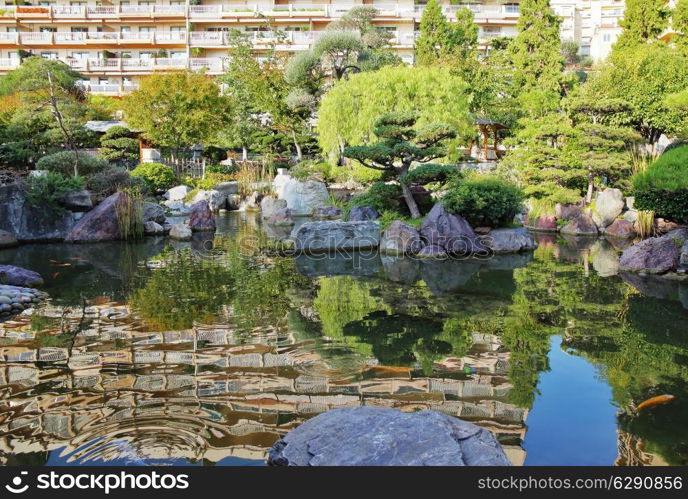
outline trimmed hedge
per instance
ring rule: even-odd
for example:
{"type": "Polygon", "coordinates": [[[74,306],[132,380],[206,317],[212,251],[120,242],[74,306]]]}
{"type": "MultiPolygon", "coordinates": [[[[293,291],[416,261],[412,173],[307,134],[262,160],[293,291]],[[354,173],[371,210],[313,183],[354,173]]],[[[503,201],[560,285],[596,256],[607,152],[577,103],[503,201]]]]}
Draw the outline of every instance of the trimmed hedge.
{"type": "Polygon", "coordinates": [[[142,163],[135,168],[130,174],[134,177],[141,178],[153,192],[160,190],[166,190],[172,187],[176,181],[176,176],[171,166],[159,163],[142,163]]]}
{"type": "Polygon", "coordinates": [[[520,211],[523,198],[522,192],[514,185],[494,177],[483,177],[478,176],[462,181],[449,188],[441,202],[449,212],[461,215],[474,227],[486,226],[495,228],[505,226],[512,222],[516,214],[520,211]]]}
{"type": "MultiPolygon", "coordinates": [[[[47,155],[39,159],[36,163],[36,169],[59,173],[63,175],[74,175],[75,152],[69,151],[61,151],[59,152],[47,155]]],[[[96,173],[108,167],[109,163],[104,159],[92,156],[87,153],[81,152],[76,157],[78,160],[78,171],[80,176],[88,175],[96,173]]]]}
{"type": "Polygon", "coordinates": [[[682,145],[668,150],[651,165],[646,172],[633,176],[633,189],[632,194],[635,198],[635,208],[642,210],[654,211],[657,216],[678,222],[688,222],[688,145],[682,145]]]}

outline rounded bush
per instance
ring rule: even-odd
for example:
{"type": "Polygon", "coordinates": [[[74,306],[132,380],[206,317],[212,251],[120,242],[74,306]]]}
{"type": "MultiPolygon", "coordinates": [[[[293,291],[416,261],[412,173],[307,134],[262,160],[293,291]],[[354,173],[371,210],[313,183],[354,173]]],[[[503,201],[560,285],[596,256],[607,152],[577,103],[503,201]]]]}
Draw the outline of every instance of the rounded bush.
{"type": "Polygon", "coordinates": [[[400,203],[402,192],[401,186],[394,184],[386,184],[382,182],[372,184],[366,192],[352,197],[349,202],[349,207],[358,206],[372,206],[380,213],[387,211],[397,211],[406,209],[405,203],[400,203]]]}
{"type": "Polygon", "coordinates": [[[130,174],[126,169],[118,167],[111,167],[92,175],[86,179],[86,188],[100,198],[104,198],[120,190],[142,184],[145,185],[142,179],[133,177],[130,174]]]}
{"type": "Polygon", "coordinates": [[[476,177],[461,182],[454,186],[450,187],[441,202],[449,212],[461,215],[474,227],[484,226],[493,227],[500,227],[509,224],[520,210],[523,196],[520,190],[514,185],[494,177],[476,177]]]}
{"type": "Polygon", "coordinates": [[[59,152],[47,155],[39,159],[36,164],[36,169],[59,173],[63,175],[73,175],[75,161],[77,161],[79,175],[83,176],[93,174],[103,170],[108,166],[108,162],[101,158],[95,157],[83,152],[77,154],[75,159],[75,153],[71,151],[61,151],[59,152]]]}
{"type": "Polygon", "coordinates": [[[172,167],[159,163],[142,163],[135,168],[130,174],[134,177],[141,178],[148,186],[153,191],[165,190],[171,188],[176,181],[176,177],[172,167]]]}

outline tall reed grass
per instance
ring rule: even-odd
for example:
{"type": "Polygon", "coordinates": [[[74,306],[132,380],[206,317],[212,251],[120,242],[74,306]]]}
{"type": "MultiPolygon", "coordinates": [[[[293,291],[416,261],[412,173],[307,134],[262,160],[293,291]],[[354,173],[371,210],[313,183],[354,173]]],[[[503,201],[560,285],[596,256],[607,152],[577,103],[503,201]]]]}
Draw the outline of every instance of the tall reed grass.
{"type": "Polygon", "coordinates": [[[122,195],[118,201],[116,207],[116,211],[118,226],[122,240],[135,240],[143,238],[144,232],[143,212],[144,210],[144,199],[140,188],[137,186],[121,189],[122,195]]]}

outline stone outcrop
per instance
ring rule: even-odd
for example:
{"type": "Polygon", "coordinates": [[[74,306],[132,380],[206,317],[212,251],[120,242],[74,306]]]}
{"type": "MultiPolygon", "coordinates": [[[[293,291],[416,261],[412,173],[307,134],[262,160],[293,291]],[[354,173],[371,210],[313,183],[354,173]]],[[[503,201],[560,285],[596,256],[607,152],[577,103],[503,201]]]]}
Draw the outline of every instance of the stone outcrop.
{"type": "Polygon", "coordinates": [[[552,232],[556,232],[558,229],[557,221],[557,217],[553,215],[543,215],[533,220],[532,220],[530,216],[526,218],[526,225],[527,227],[537,231],[552,232]]]}
{"type": "Polygon", "coordinates": [[[95,208],[83,216],[72,228],[65,239],[68,242],[91,242],[117,240],[121,239],[121,232],[118,220],[118,205],[125,201],[126,194],[122,192],[117,192],[107,198],[95,208]]]}
{"type": "Polygon", "coordinates": [[[335,206],[324,206],[316,208],[313,214],[314,217],[319,218],[329,218],[331,219],[340,218],[342,214],[342,210],[335,206]]]}
{"type": "Polygon", "coordinates": [[[337,409],[323,413],[305,422],[276,443],[269,451],[269,464],[281,466],[506,466],[511,465],[499,443],[489,431],[476,425],[433,411],[406,413],[392,408],[363,406],[337,409]]]}
{"type": "Polygon", "coordinates": [[[598,235],[599,232],[597,226],[591,217],[585,213],[581,213],[580,215],[571,221],[560,230],[562,234],[577,236],[585,236],[598,235]]]}
{"type": "Polygon", "coordinates": [[[0,186],[0,229],[12,234],[20,242],[40,242],[61,241],[65,239],[69,231],[76,221],[77,215],[69,211],[58,212],[46,207],[32,206],[26,198],[24,190],[18,183],[0,186]]]}
{"type": "Polygon", "coordinates": [[[275,178],[273,182],[273,189],[279,199],[286,200],[287,206],[291,211],[292,215],[296,216],[311,215],[317,208],[328,204],[329,200],[329,194],[326,186],[324,183],[311,180],[300,181],[287,174],[280,173],[275,178]]]}
{"type": "Polygon", "coordinates": [[[163,199],[170,201],[183,201],[192,189],[185,185],[179,185],[170,189],[163,194],[163,199]]]}
{"type": "Polygon", "coordinates": [[[90,192],[86,190],[81,190],[68,192],[60,202],[60,204],[70,211],[77,212],[85,212],[90,210],[93,208],[93,204],[90,192]]]}
{"type": "Polygon", "coordinates": [[[620,266],[621,270],[647,273],[650,274],[662,274],[679,268],[682,249],[688,239],[688,229],[680,229],[671,232],[660,237],[649,238],[638,243],[625,250],[622,255],[620,261],[620,266]]]}
{"type": "Polygon", "coordinates": [[[152,221],[144,222],[144,235],[164,235],[165,231],[164,227],[156,222],[152,221]]]}
{"type": "Polygon", "coordinates": [[[24,268],[11,265],[0,265],[0,284],[6,285],[26,287],[36,287],[44,284],[43,278],[36,272],[24,268]]]}
{"type": "Polygon", "coordinates": [[[14,247],[19,244],[17,238],[11,233],[7,231],[0,230],[0,249],[14,247]]]}
{"type": "Polygon", "coordinates": [[[166,219],[165,212],[163,208],[159,205],[155,203],[145,202],[143,209],[143,222],[155,222],[161,225],[165,223],[166,219]]]}
{"type": "Polygon", "coordinates": [[[636,232],[634,223],[626,219],[618,218],[612,224],[605,228],[603,232],[606,236],[618,238],[622,238],[627,239],[636,237],[637,233],[636,232]]]}
{"type": "Polygon", "coordinates": [[[488,234],[480,238],[486,247],[490,249],[493,253],[498,254],[517,253],[525,251],[532,251],[537,249],[537,244],[528,230],[521,228],[504,228],[491,230],[488,234]]]}
{"type": "Polygon", "coordinates": [[[207,201],[198,201],[192,205],[189,220],[189,228],[193,231],[199,232],[200,231],[216,231],[216,224],[215,217],[207,201]]]}
{"type": "Polygon", "coordinates": [[[406,254],[415,254],[422,250],[425,245],[421,239],[418,229],[400,221],[394,221],[383,233],[380,243],[380,252],[397,255],[406,254]]]}
{"type": "Polygon", "coordinates": [[[261,216],[265,219],[270,218],[273,214],[279,210],[287,209],[287,201],[283,199],[279,199],[268,197],[266,197],[261,200],[260,204],[261,210],[261,216]]]}
{"type": "Polygon", "coordinates": [[[37,290],[19,286],[4,285],[0,283],[0,320],[19,313],[26,309],[31,308],[47,298],[47,295],[37,290]]]}
{"type": "Polygon", "coordinates": [[[276,226],[291,226],[295,224],[295,221],[291,215],[291,211],[285,207],[273,211],[269,217],[264,221],[268,224],[276,226]]]}
{"type": "Polygon", "coordinates": [[[353,206],[349,212],[347,220],[351,222],[354,222],[370,220],[376,220],[379,216],[378,212],[374,207],[370,206],[353,206]]]}
{"type": "Polygon", "coordinates": [[[603,229],[612,224],[621,214],[626,203],[622,192],[618,189],[608,188],[598,194],[592,214],[592,219],[599,229],[603,229]]]}
{"type": "Polygon", "coordinates": [[[190,241],[192,238],[192,231],[188,225],[184,224],[173,224],[170,229],[169,236],[172,239],[180,241],[190,241]]]}
{"type": "Polygon", "coordinates": [[[325,252],[340,249],[365,249],[378,248],[380,243],[380,231],[379,224],[371,221],[359,222],[345,222],[344,221],[322,221],[305,223],[297,230],[295,238],[295,249],[300,252],[312,253],[317,252],[325,252]]]}
{"type": "Polygon", "coordinates": [[[557,204],[555,209],[557,219],[569,221],[574,219],[578,217],[582,212],[582,206],[575,204],[557,204]]]}
{"type": "MultiPolygon", "coordinates": [[[[459,215],[448,213],[441,203],[437,203],[427,215],[420,228],[420,234],[428,246],[439,247],[446,253],[450,255],[468,255],[472,254],[487,255],[489,251],[464,218],[459,215]]],[[[436,250],[434,247],[430,250],[426,246],[420,255],[425,256],[424,252],[436,250]]]]}

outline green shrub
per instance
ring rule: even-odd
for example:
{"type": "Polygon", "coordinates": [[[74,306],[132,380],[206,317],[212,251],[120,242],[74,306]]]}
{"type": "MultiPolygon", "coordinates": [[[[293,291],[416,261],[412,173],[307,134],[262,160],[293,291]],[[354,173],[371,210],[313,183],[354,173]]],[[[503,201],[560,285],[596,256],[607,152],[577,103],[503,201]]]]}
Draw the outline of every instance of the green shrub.
{"type": "Polygon", "coordinates": [[[142,163],[135,168],[130,174],[134,177],[141,178],[153,192],[168,189],[172,187],[176,181],[176,176],[171,166],[158,163],[142,163]]]}
{"type": "Polygon", "coordinates": [[[635,197],[635,207],[639,210],[654,211],[657,216],[678,222],[688,222],[688,145],[683,145],[667,151],[661,156],[644,172],[638,174],[633,177],[633,189],[632,193],[635,197]]]}
{"type": "Polygon", "coordinates": [[[200,190],[211,190],[218,184],[233,180],[232,176],[228,174],[218,173],[208,173],[206,169],[206,175],[202,178],[198,178],[186,177],[183,182],[186,185],[197,191],[200,190]]]}
{"type": "Polygon", "coordinates": [[[349,202],[349,208],[355,206],[372,206],[380,213],[387,211],[395,211],[408,215],[405,203],[399,202],[402,195],[401,185],[393,184],[387,184],[380,182],[372,184],[366,192],[352,197],[349,202]]]}
{"type": "Polygon", "coordinates": [[[101,148],[98,153],[100,157],[110,162],[122,165],[132,165],[139,161],[139,140],[133,137],[133,133],[125,127],[119,126],[114,126],[109,129],[100,139],[101,148]]]}
{"type": "MultiPolygon", "coordinates": [[[[36,170],[45,170],[62,174],[63,175],[73,175],[74,171],[75,157],[75,153],[71,151],[61,151],[59,152],[47,155],[39,159],[36,164],[36,170]]],[[[78,162],[78,171],[80,176],[90,175],[103,170],[108,166],[108,162],[101,158],[95,157],[83,152],[76,154],[78,162]]]]}
{"type": "Polygon", "coordinates": [[[206,175],[208,174],[215,173],[219,174],[232,175],[236,173],[239,169],[238,164],[234,163],[230,165],[220,164],[215,164],[207,165],[205,171],[206,175]]]}
{"type": "Polygon", "coordinates": [[[460,173],[456,166],[439,164],[424,164],[410,171],[401,177],[401,182],[408,185],[423,185],[435,182],[445,182],[460,175],[460,173]]]}
{"type": "Polygon", "coordinates": [[[452,185],[442,199],[442,203],[449,212],[461,215],[474,227],[484,226],[495,227],[505,226],[511,222],[520,209],[523,196],[520,190],[516,186],[495,177],[483,176],[477,176],[452,185]]]}
{"type": "Polygon", "coordinates": [[[46,174],[38,176],[30,176],[25,179],[26,196],[27,200],[31,205],[44,208],[47,211],[52,211],[57,214],[64,212],[64,208],[61,203],[67,193],[84,189],[85,183],[83,177],[67,177],[59,173],[53,172],[47,172],[46,174]]]}
{"type": "Polygon", "coordinates": [[[118,167],[111,167],[90,176],[86,179],[86,188],[99,198],[104,198],[109,196],[120,190],[137,186],[143,187],[146,185],[141,178],[132,177],[126,169],[118,167]]]}

